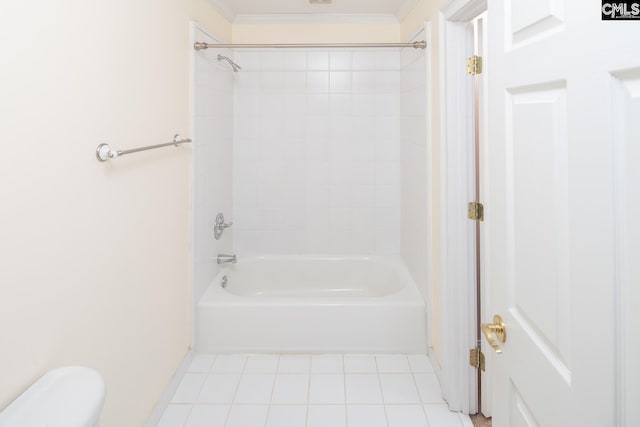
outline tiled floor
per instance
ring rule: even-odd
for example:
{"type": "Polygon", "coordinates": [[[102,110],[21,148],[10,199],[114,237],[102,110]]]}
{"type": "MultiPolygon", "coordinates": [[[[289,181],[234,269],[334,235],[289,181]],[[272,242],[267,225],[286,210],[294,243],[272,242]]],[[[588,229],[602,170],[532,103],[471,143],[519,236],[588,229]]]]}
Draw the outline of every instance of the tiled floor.
{"type": "Polygon", "coordinates": [[[263,354],[237,355],[213,355],[204,354],[195,356],[158,425],[162,427],[409,427],[455,427],[472,426],[466,415],[449,412],[440,395],[440,388],[428,358],[423,355],[283,355],[263,354]]]}

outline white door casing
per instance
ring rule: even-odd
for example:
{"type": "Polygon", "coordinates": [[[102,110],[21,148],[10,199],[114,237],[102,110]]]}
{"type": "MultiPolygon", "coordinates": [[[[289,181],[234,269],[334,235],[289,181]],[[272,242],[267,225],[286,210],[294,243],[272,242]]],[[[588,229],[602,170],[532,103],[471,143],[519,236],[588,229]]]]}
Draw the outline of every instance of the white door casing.
{"type": "Polygon", "coordinates": [[[489,234],[488,288],[493,312],[503,317],[507,333],[502,355],[491,355],[493,378],[493,417],[495,426],[640,426],[638,407],[639,371],[628,362],[640,358],[637,335],[631,327],[640,324],[638,310],[629,309],[639,303],[640,253],[630,242],[640,237],[640,227],[632,220],[640,216],[640,176],[637,171],[640,159],[640,21],[600,21],[601,2],[570,0],[502,0],[489,2],[489,96],[488,199],[485,208],[486,228],[489,234]]]}
{"type": "Polygon", "coordinates": [[[454,0],[447,4],[439,13],[440,110],[441,148],[440,154],[441,238],[442,335],[443,339],[442,356],[441,386],[450,410],[471,413],[477,413],[477,371],[469,365],[469,350],[476,347],[476,277],[475,224],[467,218],[467,203],[475,198],[475,173],[473,143],[473,78],[466,73],[466,59],[473,54],[473,24],[469,23],[486,9],[486,0],[454,0]]]}

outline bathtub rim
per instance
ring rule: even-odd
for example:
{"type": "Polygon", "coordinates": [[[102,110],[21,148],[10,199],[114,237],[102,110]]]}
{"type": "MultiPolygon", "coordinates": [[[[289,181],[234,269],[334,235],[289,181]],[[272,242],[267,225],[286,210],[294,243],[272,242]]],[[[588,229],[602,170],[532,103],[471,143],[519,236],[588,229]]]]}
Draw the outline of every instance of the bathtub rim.
{"type": "Polygon", "coordinates": [[[372,255],[354,255],[296,254],[292,255],[282,254],[267,255],[239,256],[237,265],[242,265],[243,262],[276,260],[281,261],[292,260],[347,261],[368,261],[382,263],[393,267],[403,285],[400,289],[392,293],[380,296],[324,296],[316,298],[303,296],[271,296],[241,295],[227,291],[220,284],[221,279],[228,271],[229,266],[222,267],[218,274],[214,277],[198,302],[196,306],[235,305],[284,305],[288,306],[301,305],[382,305],[393,304],[413,306],[427,306],[415,282],[402,258],[397,255],[388,256],[372,255]]]}

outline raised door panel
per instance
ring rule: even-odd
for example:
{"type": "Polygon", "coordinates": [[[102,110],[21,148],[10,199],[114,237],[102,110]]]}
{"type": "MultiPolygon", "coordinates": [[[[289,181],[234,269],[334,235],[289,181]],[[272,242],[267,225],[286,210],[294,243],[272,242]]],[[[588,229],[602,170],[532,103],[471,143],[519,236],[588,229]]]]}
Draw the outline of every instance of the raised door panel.
{"type": "Polygon", "coordinates": [[[637,328],[640,324],[640,262],[640,251],[637,246],[640,241],[640,227],[637,222],[640,217],[640,120],[640,69],[634,69],[614,75],[613,107],[614,155],[614,183],[616,226],[615,236],[616,246],[616,276],[618,324],[620,331],[616,338],[617,356],[617,396],[618,406],[617,411],[620,425],[640,425],[640,368],[637,362],[640,358],[640,341],[637,328]]]}
{"type": "Polygon", "coordinates": [[[506,108],[505,151],[507,240],[507,286],[509,321],[510,358],[512,365],[510,402],[520,402],[512,408],[523,409],[519,412],[510,411],[510,417],[519,414],[512,422],[526,425],[558,425],[558,411],[550,408],[547,395],[541,389],[537,376],[544,376],[546,385],[555,391],[554,399],[555,403],[568,405],[570,382],[570,333],[568,205],[568,166],[567,145],[566,86],[564,81],[555,81],[525,87],[509,88],[507,92],[506,108]]]}

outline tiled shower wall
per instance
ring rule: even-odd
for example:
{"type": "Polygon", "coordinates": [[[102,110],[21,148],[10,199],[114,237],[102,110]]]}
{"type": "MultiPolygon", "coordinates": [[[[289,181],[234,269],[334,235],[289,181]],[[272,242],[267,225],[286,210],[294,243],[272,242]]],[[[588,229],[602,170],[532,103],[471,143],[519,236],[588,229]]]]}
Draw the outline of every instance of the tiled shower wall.
{"type": "Polygon", "coordinates": [[[430,163],[427,131],[427,56],[425,50],[403,49],[401,56],[401,98],[400,102],[401,144],[401,164],[402,214],[401,251],[402,257],[423,296],[427,300],[428,266],[425,261],[429,259],[428,235],[429,205],[428,195],[429,177],[428,170],[430,163]]]}
{"type": "MultiPolygon", "coordinates": [[[[194,125],[192,150],[193,154],[193,258],[194,268],[193,272],[194,288],[193,298],[196,303],[218,271],[218,266],[214,260],[217,253],[233,253],[233,228],[226,230],[221,240],[215,240],[213,233],[214,218],[218,212],[223,212],[227,218],[232,216],[233,142],[233,73],[217,60],[217,54],[230,55],[229,51],[212,52],[204,50],[196,53],[194,61],[194,100],[193,121],[194,125]]],[[[212,43],[217,42],[199,29],[196,33],[196,39],[212,43]]]]}
{"type": "Polygon", "coordinates": [[[400,247],[400,52],[394,49],[353,51],[343,50],[273,50],[259,51],[235,51],[234,59],[243,69],[236,74],[234,107],[234,220],[236,253],[241,254],[300,253],[349,254],[399,254],[400,247]]]}

